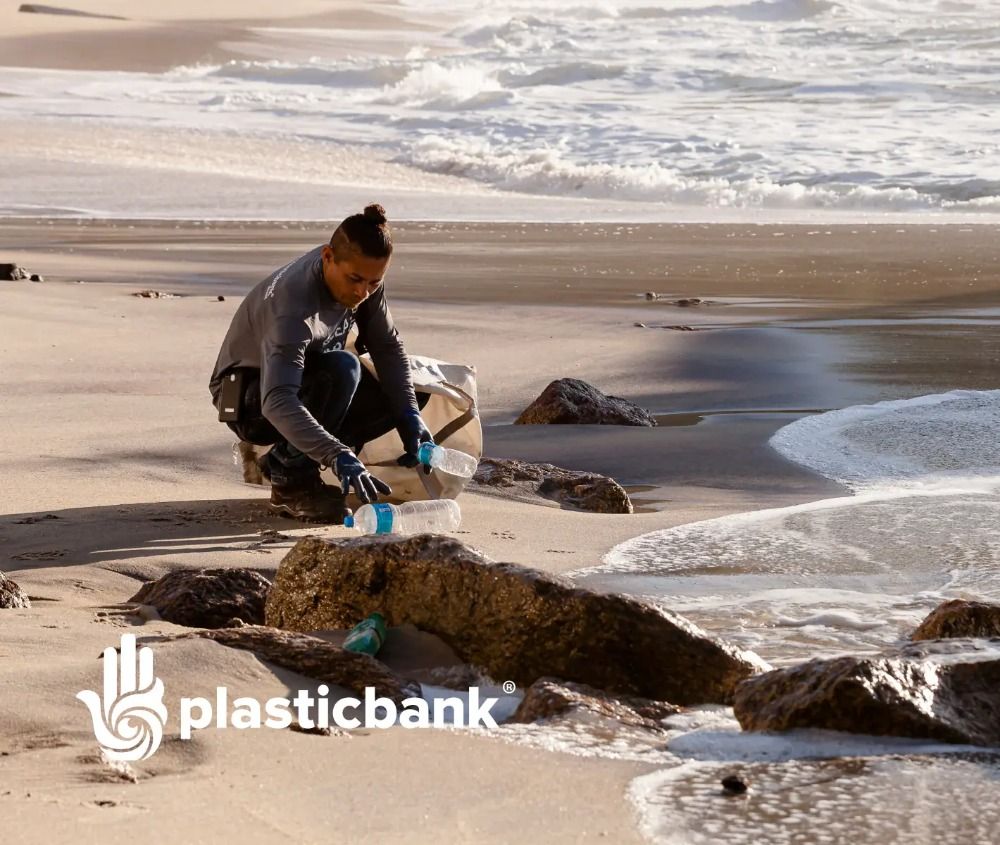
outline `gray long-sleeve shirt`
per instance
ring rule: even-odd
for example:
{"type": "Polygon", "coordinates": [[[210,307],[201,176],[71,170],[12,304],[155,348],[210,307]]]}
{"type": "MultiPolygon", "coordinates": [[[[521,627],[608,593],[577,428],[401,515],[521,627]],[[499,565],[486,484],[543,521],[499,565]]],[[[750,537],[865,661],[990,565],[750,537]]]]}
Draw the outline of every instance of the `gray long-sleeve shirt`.
{"type": "Polygon", "coordinates": [[[320,246],[281,268],[253,288],[236,311],[218,356],[209,385],[214,404],[218,406],[224,372],[233,367],[260,368],[262,414],[289,443],[324,466],[331,466],[338,454],[349,450],[313,417],[299,398],[307,352],[343,349],[351,327],[357,322],[359,334],[370,354],[391,407],[397,417],[417,408],[408,358],[386,303],[384,285],[354,310],[337,303],[324,282],[320,246]]]}

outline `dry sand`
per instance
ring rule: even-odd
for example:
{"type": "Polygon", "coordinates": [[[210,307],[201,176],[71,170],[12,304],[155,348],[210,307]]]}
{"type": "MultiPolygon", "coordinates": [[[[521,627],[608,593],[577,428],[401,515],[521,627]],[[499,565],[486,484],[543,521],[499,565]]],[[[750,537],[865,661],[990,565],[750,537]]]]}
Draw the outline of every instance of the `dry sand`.
{"type": "MultiPolygon", "coordinates": [[[[171,742],[138,770],[140,783],[115,782],[97,760],[88,716],[73,694],[100,682],[99,652],[127,629],[144,636],[178,629],[160,621],[136,627],[121,606],[142,581],[181,566],[252,566],[272,574],[290,541],[258,551],[248,548],[263,527],[338,538],[345,529],[299,525],[267,515],[265,490],[242,485],[230,460],[231,434],[216,421],[206,388],[212,361],[242,291],[326,234],[319,227],[8,221],[0,225],[1,255],[46,276],[45,283],[3,283],[0,329],[4,496],[0,526],[4,570],[34,597],[31,611],[3,611],[0,671],[0,806],[14,841],[127,841],[166,828],[194,841],[356,841],[382,835],[405,841],[636,841],[639,835],[624,796],[628,782],[650,768],[623,760],[585,759],[455,732],[391,732],[325,738],[278,732],[203,731],[192,743],[171,742]],[[149,286],[186,295],[148,301],[129,294],[149,286]]],[[[769,434],[804,410],[927,391],[935,385],[997,387],[987,362],[997,357],[989,324],[973,332],[928,327],[927,344],[949,350],[947,366],[905,368],[921,354],[886,325],[852,329],[851,315],[949,314],[991,304],[997,285],[993,229],[813,230],[784,227],[548,227],[405,224],[397,228],[398,253],[388,283],[395,316],[410,350],[478,366],[487,452],[606,472],[632,486],[646,513],[607,517],[517,502],[481,493],[464,494],[462,540],[496,558],[559,572],[594,564],[617,542],[646,531],[720,514],[824,497],[833,486],[780,459],[765,445],[769,434]],[[510,422],[551,378],[578,376],[666,415],[658,429],[511,426],[510,422]],[[959,294],[944,268],[976,263],[975,285],[959,294]],[[855,273],[862,252],[894,290],[855,273]],[[669,300],[696,295],[719,304],[680,309],[669,300]],[[848,319],[825,330],[802,320],[848,319]],[[702,331],[656,328],[684,322],[702,331]],[[896,357],[893,377],[878,363],[896,357]],[[664,297],[647,303],[646,289],[664,297]]],[[[309,683],[214,643],[182,642],[157,646],[157,669],[172,696],[195,695],[221,684],[262,699],[309,683]]]]}

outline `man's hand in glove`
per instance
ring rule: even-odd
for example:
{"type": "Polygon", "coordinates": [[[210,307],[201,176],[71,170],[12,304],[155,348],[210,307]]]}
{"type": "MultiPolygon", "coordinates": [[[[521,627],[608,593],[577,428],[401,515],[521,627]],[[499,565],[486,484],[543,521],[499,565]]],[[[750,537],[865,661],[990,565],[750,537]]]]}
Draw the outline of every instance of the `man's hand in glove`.
{"type": "Polygon", "coordinates": [[[352,452],[348,451],[339,454],[336,458],[334,470],[341,482],[344,495],[348,494],[351,487],[361,502],[370,503],[378,501],[379,495],[387,495],[392,492],[389,486],[369,473],[366,468],[352,452]]]}
{"type": "MultiPolygon", "coordinates": [[[[409,411],[399,421],[397,429],[403,444],[405,454],[398,459],[398,463],[405,467],[416,467],[419,463],[417,453],[422,443],[434,441],[432,435],[417,411],[409,411]]],[[[424,466],[425,473],[430,473],[430,467],[424,466]]]]}

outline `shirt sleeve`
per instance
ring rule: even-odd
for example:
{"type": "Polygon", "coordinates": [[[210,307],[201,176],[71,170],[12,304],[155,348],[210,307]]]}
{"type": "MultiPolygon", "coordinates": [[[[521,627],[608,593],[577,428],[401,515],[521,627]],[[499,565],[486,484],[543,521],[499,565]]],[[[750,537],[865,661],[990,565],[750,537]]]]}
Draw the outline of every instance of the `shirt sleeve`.
{"type": "Polygon", "coordinates": [[[263,338],[261,353],[261,398],[263,415],[290,444],[323,466],[332,466],[337,456],[350,449],[327,431],[306,408],[299,397],[303,377],[306,351],[312,339],[310,328],[302,318],[277,317],[263,338]]]}
{"type": "Polygon", "coordinates": [[[368,349],[391,408],[397,419],[403,416],[407,411],[418,411],[409,359],[392,319],[383,286],[358,308],[356,318],[360,339],[368,349]]]}

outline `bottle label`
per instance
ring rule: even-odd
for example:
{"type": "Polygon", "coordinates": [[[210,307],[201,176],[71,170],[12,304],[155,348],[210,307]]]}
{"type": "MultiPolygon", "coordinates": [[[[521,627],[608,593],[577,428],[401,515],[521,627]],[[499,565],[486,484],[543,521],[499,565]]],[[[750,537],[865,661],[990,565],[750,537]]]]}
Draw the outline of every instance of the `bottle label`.
{"type": "Polygon", "coordinates": [[[436,447],[433,442],[426,442],[421,444],[418,450],[417,456],[420,463],[427,466],[431,466],[431,457],[433,454],[436,447]]]}
{"type": "Polygon", "coordinates": [[[392,533],[393,514],[391,506],[386,503],[376,503],[371,506],[376,516],[376,528],[375,533],[380,534],[392,533]]]}

